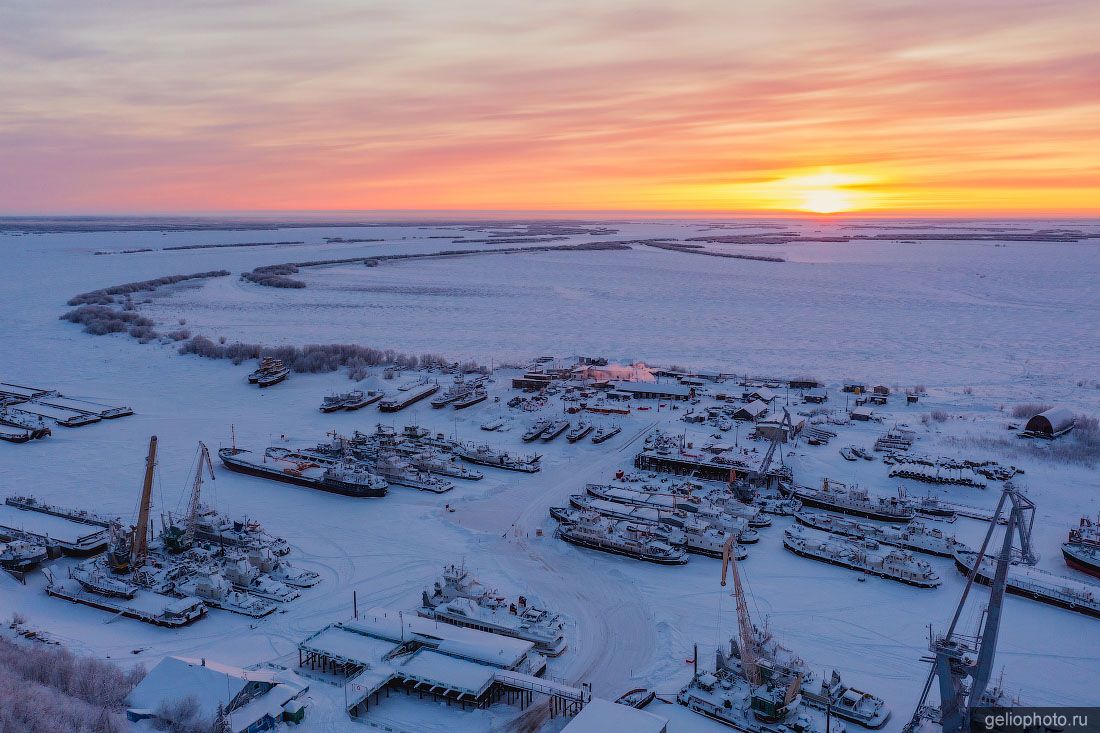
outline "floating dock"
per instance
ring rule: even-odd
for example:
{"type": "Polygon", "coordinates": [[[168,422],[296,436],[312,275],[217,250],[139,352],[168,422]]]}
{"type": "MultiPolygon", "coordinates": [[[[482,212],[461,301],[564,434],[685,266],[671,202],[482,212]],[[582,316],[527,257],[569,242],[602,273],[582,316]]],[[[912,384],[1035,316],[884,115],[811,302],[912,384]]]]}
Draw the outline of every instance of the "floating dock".
{"type": "Polygon", "coordinates": [[[64,554],[74,556],[86,556],[98,553],[106,547],[109,539],[107,529],[101,525],[77,521],[53,514],[20,508],[3,503],[0,507],[0,537],[10,537],[29,536],[46,544],[59,546],[64,554]]]}

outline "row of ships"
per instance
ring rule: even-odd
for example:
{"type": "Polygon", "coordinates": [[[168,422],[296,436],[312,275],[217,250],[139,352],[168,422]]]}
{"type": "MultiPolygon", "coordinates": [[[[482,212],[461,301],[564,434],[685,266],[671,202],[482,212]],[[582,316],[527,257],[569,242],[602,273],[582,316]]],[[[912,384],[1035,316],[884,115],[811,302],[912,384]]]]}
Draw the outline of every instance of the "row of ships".
{"type": "Polygon", "coordinates": [[[272,446],[259,453],[232,445],[219,451],[219,457],[226,468],[236,472],[353,497],[383,497],[391,486],[401,486],[442,494],[455,488],[452,479],[475,481],[482,479],[484,474],[469,464],[533,474],[541,469],[541,455],[514,455],[486,444],[448,439],[441,433],[432,433],[415,425],[406,426],[401,433],[380,424],[372,434],[356,431],[350,437],[332,433],[329,440],[307,447],[272,446]]]}
{"type": "MultiPolygon", "coordinates": [[[[944,529],[958,515],[946,504],[913,497],[875,497],[860,489],[826,481],[820,489],[788,488],[780,499],[746,491],[744,484],[689,481],[672,487],[622,484],[587,484],[584,493],[571,495],[568,506],[551,507],[550,514],[558,523],[555,534],[560,540],[586,548],[663,565],[685,565],[693,554],[719,558],[729,542],[736,560],[745,559],[761,528],[771,525],[770,514],[793,515],[796,523],[783,531],[783,547],[794,555],[919,588],[931,589],[942,585],[942,579],[925,556],[951,558],[959,572],[967,576],[976,566],[976,553],[944,529]]],[[[1008,571],[1007,592],[1100,618],[1100,585],[1035,568],[1036,556],[1016,562],[1008,571]]],[[[1084,518],[1061,547],[1068,566],[1100,578],[1100,526],[1084,518]]],[[[995,570],[990,562],[982,562],[975,571],[977,583],[991,584],[995,570]]]]}

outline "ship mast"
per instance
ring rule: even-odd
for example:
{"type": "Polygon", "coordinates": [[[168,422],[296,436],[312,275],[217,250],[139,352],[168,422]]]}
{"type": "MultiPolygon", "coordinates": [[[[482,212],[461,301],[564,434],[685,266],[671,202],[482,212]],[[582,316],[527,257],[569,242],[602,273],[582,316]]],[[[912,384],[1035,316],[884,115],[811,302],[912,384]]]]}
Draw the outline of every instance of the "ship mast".
{"type": "Polygon", "coordinates": [[[149,511],[157,448],[157,438],[154,434],[150,439],[143,486],[137,524],[134,528],[134,537],[131,545],[130,568],[142,567],[148,555],[149,511]]]}
{"type": "Polygon", "coordinates": [[[732,535],[727,540],[723,548],[721,586],[726,587],[727,568],[732,569],[733,593],[736,603],[740,643],[740,657],[742,669],[745,677],[751,685],[756,686],[762,683],[759,668],[756,663],[756,658],[753,629],[734,554],[732,550],[735,539],[732,535]]]}

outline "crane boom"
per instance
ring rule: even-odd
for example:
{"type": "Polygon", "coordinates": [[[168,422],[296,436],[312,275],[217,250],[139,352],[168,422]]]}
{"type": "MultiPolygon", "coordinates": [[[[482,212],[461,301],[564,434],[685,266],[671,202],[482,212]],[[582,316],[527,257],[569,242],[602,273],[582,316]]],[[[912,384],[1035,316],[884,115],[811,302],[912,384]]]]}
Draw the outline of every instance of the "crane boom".
{"type": "Polygon", "coordinates": [[[733,590],[737,611],[740,645],[740,659],[745,678],[754,686],[761,684],[761,676],[756,661],[754,634],[735,558],[732,549],[735,539],[732,535],[723,546],[721,586],[726,587],[727,567],[732,571],[733,590]]]}
{"type": "Polygon", "coordinates": [[[157,438],[155,435],[150,437],[146,466],[137,522],[134,528],[134,534],[131,549],[130,564],[131,568],[140,568],[144,563],[148,555],[149,514],[151,499],[151,494],[157,450],[157,438]]]}
{"type": "Polygon", "coordinates": [[[189,502],[183,539],[183,547],[189,547],[193,545],[196,529],[197,518],[199,513],[203,471],[205,464],[211,480],[215,479],[213,467],[207,446],[199,441],[199,457],[189,502]]]}

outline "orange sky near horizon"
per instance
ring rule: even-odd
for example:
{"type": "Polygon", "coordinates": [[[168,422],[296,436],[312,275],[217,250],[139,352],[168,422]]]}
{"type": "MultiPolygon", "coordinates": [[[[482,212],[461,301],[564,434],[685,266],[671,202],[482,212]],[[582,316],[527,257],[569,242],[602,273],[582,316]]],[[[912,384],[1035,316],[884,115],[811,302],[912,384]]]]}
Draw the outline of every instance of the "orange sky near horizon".
{"type": "Polygon", "coordinates": [[[202,2],[165,5],[123,0],[109,5],[44,1],[5,8],[0,33],[0,214],[276,210],[413,210],[855,212],[870,215],[1100,215],[1100,3],[1093,1],[978,0],[974,2],[791,0],[752,4],[719,0],[514,3],[495,0],[388,2],[202,2]]]}

